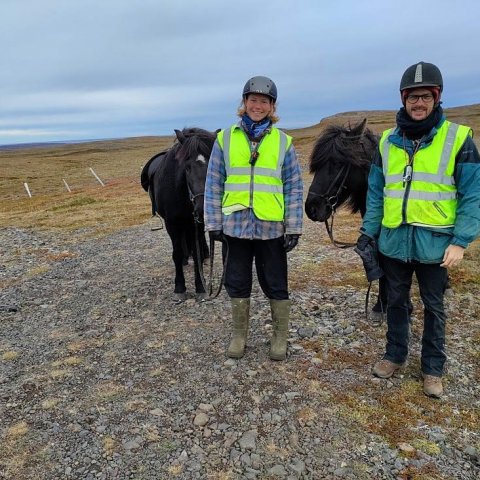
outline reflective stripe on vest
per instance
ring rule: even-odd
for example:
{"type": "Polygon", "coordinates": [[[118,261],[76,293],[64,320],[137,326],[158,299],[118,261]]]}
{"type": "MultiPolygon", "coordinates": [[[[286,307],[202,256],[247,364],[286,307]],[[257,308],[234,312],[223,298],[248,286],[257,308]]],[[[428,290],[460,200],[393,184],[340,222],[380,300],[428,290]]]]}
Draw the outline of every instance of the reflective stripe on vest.
{"type": "Polygon", "coordinates": [[[385,179],[384,198],[384,216],[382,224],[389,228],[394,228],[403,223],[431,226],[445,227],[454,225],[456,214],[456,201],[457,193],[453,176],[455,165],[455,157],[471,131],[468,127],[445,121],[437,132],[429,146],[418,150],[415,154],[412,166],[412,178],[410,182],[403,182],[404,169],[409,160],[408,153],[403,149],[389,142],[388,137],[393,133],[393,129],[387,130],[382,135],[379,148],[382,155],[383,169],[385,179]]]}
{"type": "Polygon", "coordinates": [[[251,155],[250,143],[244,131],[236,125],[219,133],[218,137],[219,143],[223,150],[226,173],[226,178],[222,203],[222,212],[226,215],[247,208],[252,208],[256,216],[262,220],[275,221],[282,221],[284,217],[283,183],[281,177],[285,154],[291,143],[291,138],[283,132],[276,128],[272,128],[270,132],[263,137],[258,148],[258,158],[253,166],[249,163],[251,155]]]}

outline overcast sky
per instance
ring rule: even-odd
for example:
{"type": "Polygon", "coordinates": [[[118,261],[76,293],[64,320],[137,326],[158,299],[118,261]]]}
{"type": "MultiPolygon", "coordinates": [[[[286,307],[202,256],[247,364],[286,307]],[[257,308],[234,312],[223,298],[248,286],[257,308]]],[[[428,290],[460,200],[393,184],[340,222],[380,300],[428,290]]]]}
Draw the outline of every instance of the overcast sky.
{"type": "Polygon", "coordinates": [[[0,144],[172,134],[174,128],[197,126],[209,129],[223,128],[234,122],[244,83],[253,75],[267,75],[276,82],[279,94],[278,107],[281,127],[292,128],[311,125],[335,113],[358,110],[396,109],[400,106],[398,92],[399,80],[406,67],[421,60],[438,64],[444,76],[444,108],[480,102],[480,2],[476,0],[402,0],[295,0],[244,0],[236,2],[209,0],[0,0],[0,144]]]}

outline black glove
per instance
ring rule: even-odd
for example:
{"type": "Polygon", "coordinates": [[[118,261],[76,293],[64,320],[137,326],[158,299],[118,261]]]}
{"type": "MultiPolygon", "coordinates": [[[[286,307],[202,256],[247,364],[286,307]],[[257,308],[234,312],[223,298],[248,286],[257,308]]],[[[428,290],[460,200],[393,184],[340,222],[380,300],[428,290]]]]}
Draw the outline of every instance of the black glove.
{"type": "Polygon", "coordinates": [[[284,239],[284,244],[285,252],[287,253],[291,251],[298,243],[298,242],[300,235],[298,234],[285,234],[284,239]]]}
{"type": "Polygon", "coordinates": [[[358,239],[354,251],[361,257],[368,281],[371,282],[378,279],[384,275],[382,270],[379,265],[377,246],[375,240],[362,233],[358,239]]]}
{"type": "Polygon", "coordinates": [[[224,235],[222,230],[213,230],[208,232],[211,240],[216,241],[220,241],[221,243],[224,239],[224,235]]]}
{"type": "Polygon", "coordinates": [[[364,234],[361,234],[357,240],[355,251],[360,250],[360,251],[364,251],[367,246],[372,242],[375,242],[372,238],[364,234]]]}

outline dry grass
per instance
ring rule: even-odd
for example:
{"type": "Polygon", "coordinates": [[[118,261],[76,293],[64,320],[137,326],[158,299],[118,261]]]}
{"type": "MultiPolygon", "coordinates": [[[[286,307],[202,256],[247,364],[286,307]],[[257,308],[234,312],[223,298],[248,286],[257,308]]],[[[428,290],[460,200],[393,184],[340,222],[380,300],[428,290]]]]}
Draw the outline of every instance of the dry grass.
{"type": "Polygon", "coordinates": [[[20,354],[19,352],[13,351],[7,351],[3,353],[1,359],[4,361],[12,361],[18,358],[20,354]]]}
{"type": "Polygon", "coordinates": [[[75,231],[81,231],[88,235],[101,235],[145,221],[150,215],[147,196],[139,182],[141,168],[152,155],[172,144],[174,137],[159,137],[88,143],[79,145],[57,146],[9,151],[0,151],[0,163],[2,167],[0,182],[0,226],[12,226],[22,228],[56,231],[60,234],[70,234],[75,231]],[[101,186],[89,171],[89,167],[93,168],[106,186],[101,186]],[[33,196],[29,199],[23,186],[24,181],[28,183],[33,196]],[[68,193],[63,183],[65,177],[73,193],[68,193]]]}

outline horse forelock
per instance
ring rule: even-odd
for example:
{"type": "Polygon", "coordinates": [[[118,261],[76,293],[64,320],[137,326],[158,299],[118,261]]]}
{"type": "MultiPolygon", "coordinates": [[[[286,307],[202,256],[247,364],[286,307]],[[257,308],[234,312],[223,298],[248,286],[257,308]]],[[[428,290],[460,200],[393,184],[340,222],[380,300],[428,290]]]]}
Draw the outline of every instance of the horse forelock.
{"type": "Polygon", "coordinates": [[[182,130],[186,140],[182,144],[176,143],[177,147],[176,156],[179,161],[186,161],[194,156],[196,159],[199,154],[203,155],[205,158],[209,158],[216,136],[214,133],[198,128],[186,128],[182,130]]]}
{"type": "Polygon", "coordinates": [[[310,157],[310,173],[314,173],[330,162],[341,164],[350,164],[354,166],[366,169],[370,166],[375,148],[378,142],[377,136],[370,130],[367,127],[361,135],[351,135],[351,129],[337,125],[329,125],[315,143],[313,150],[310,157]]]}

